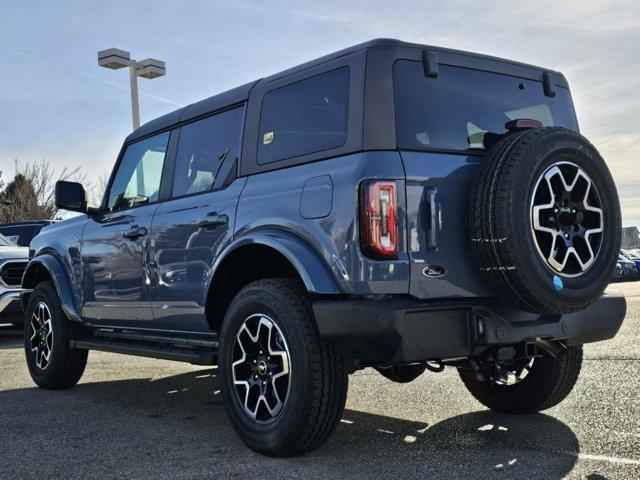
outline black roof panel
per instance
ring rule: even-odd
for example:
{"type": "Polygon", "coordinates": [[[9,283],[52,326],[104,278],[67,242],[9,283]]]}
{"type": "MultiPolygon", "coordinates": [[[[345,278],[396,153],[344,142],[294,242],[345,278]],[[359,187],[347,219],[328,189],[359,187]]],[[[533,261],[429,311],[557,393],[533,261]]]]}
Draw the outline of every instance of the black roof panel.
{"type": "Polygon", "coordinates": [[[380,38],[364,42],[310,61],[258,80],[213,96],[174,111],[146,123],[132,133],[127,137],[126,142],[136,140],[151,133],[168,128],[175,124],[186,121],[228,106],[246,101],[252,88],[258,84],[268,83],[288,75],[302,71],[346,55],[366,49],[377,47],[398,47],[419,49],[464,56],[482,60],[490,60],[538,70],[555,74],[564,79],[561,73],[555,71],[534,66],[523,63],[491,56],[463,51],[414,43],[405,42],[395,39],[380,38]]]}

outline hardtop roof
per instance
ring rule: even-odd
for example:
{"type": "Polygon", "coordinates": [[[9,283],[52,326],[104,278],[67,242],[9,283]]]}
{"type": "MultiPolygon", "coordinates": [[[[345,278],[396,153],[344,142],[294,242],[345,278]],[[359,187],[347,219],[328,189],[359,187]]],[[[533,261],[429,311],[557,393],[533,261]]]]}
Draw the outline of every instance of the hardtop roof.
{"type": "Polygon", "coordinates": [[[524,63],[502,58],[476,53],[440,47],[401,41],[396,39],[378,38],[343,49],[290,68],[210,97],[179,109],[147,122],[133,132],[126,138],[125,142],[131,142],[154,132],[168,128],[176,124],[187,121],[217,110],[247,101],[253,87],[271,82],[286,76],[303,71],[349,54],[376,47],[385,47],[408,48],[433,51],[495,61],[538,70],[556,75],[564,78],[560,72],[524,63]]]}

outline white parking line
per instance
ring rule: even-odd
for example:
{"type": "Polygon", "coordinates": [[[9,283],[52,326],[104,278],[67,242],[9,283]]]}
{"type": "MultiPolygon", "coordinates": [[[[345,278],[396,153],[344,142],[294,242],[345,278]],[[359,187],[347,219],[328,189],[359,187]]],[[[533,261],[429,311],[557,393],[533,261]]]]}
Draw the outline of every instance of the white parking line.
{"type": "Polygon", "coordinates": [[[617,464],[634,465],[640,465],[640,460],[629,459],[623,458],[613,457],[601,455],[596,455],[581,453],[564,451],[559,453],[561,453],[575,457],[579,459],[601,461],[617,464]]]}

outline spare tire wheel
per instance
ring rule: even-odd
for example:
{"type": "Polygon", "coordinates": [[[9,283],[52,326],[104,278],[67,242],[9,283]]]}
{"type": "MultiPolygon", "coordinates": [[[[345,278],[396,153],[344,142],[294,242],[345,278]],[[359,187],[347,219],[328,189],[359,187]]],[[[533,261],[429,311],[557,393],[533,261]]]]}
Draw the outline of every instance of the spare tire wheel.
{"type": "Polygon", "coordinates": [[[562,127],[546,127],[517,132],[507,136],[493,146],[484,159],[470,195],[469,224],[472,245],[480,264],[480,268],[494,286],[496,293],[518,309],[543,314],[563,314],[583,309],[600,297],[610,280],[619,253],[621,238],[621,217],[618,196],[612,177],[603,159],[593,145],[577,132],[562,127]]]}

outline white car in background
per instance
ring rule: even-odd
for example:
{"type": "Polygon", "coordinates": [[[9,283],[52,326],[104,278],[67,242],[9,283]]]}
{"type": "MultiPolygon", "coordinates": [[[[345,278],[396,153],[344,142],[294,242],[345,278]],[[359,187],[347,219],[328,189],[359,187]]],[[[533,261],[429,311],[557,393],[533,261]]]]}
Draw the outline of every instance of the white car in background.
{"type": "Polygon", "coordinates": [[[10,323],[19,327],[23,322],[23,318],[20,297],[22,291],[21,284],[23,272],[28,262],[28,247],[20,247],[16,245],[0,233],[0,323],[10,323]]]}

